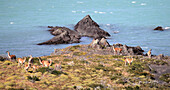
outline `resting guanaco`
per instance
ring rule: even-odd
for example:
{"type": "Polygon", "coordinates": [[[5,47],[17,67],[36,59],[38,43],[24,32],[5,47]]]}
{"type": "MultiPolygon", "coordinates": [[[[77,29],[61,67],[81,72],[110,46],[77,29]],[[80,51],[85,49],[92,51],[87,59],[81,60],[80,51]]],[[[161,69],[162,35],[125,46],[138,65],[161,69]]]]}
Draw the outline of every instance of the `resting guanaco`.
{"type": "Polygon", "coordinates": [[[51,58],[50,61],[46,60],[45,62],[45,60],[41,60],[40,56],[39,59],[40,64],[43,64],[41,65],[47,67],[51,66],[52,62],[51,58]]]}
{"type": "Polygon", "coordinates": [[[147,53],[148,57],[151,58],[151,50],[153,49],[150,49],[147,53]]]}
{"type": "Polygon", "coordinates": [[[130,58],[125,58],[125,64],[126,66],[128,62],[130,66],[133,61],[133,58],[132,57],[130,58]]]}
{"type": "Polygon", "coordinates": [[[19,58],[18,59],[18,66],[19,66],[21,65],[19,64],[24,65],[25,61],[26,61],[26,57],[23,58],[25,59],[19,58]]]}
{"type": "Polygon", "coordinates": [[[122,50],[121,48],[115,48],[113,45],[113,49],[116,54],[117,54],[119,53],[119,55],[122,50]]]}
{"type": "Polygon", "coordinates": [[[24,68],[27,72],[29,68],[31,68],[32,63],[31,62],[31,61],[33,58],[30,54],[30,57],[28,61],[28,64],[24,66],[26,67],[24,68]]]}
{"type": "Polygon", "coordinates": [[[61,65],[61,60],[60,62],[55,64],[55,70],[60,70],[61,71],[62,70],[61,65]]]}
{"type": "Polygon", "coordinates": [[[5,52],[8,54],[8,59],[9,57],[10,61],[13,59],[17,60],[16,59],[16,56],[14,55],[10,55],[10,52],[8,51],[5,52]]]}
{"type": "Polygon", "coordinates": [[[41,66],[36,65],[32,65],[33,71],[35,71],[41,67],[41,66]]]}

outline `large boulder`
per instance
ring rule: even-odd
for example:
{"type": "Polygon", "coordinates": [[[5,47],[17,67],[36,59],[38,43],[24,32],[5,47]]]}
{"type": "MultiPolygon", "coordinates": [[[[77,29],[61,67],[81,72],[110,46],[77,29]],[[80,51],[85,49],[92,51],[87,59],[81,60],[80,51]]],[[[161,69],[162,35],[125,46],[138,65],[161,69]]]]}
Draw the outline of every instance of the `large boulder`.
{"type": "Polygon", "coordinates": [[[81,38],[79,34],[75,31],[69,29],[65,27],[56,27],[58,26],[54,27],[49,30],[51,33],[51,34],[55,36],[56,37],[54,37],[51,39],[45,42],[40,43],[37,45],[43,45],[58,44],[66,44],[75,43],[79,43],[81,38]]]}
{"type": "Polygon", "coordinates": [[[104,38],[102,37],[106,38],[104,37],[109,36],[111,35],[107,32],[101,29],[98,24],[94,21],[93,22],[92,18],[88,15],[86,16],[81,20],[74,26],[74,30],[75,30],[80,33],[81,36],[84,36],[96,38],[104,38]]]}

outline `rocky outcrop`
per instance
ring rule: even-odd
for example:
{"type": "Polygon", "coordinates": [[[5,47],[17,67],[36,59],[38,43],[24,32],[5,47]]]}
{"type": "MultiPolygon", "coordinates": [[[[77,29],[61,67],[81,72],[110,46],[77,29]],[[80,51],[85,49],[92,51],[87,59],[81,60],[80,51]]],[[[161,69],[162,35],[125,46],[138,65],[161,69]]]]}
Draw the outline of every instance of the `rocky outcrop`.
{"type": "Polygon", "coordinates": [[[163,27],[159,26],[154,29],[155,30],[164,31],[163,27]]]}
{"type": "Polygon", "coordinates": [[[126,55],[124,56],[129,55],[143,55],[144,50],[142,50],[142,48],[140,46],[132,47],[126,45],[118,44],[120,43],[116,44],[113,44],[113,46],[108,43],[106,39],[102,38],[103,39],[98,40],[100,39],[93,39],[93,40],[90,44],[89,46],[92,48],[99,49],[109,49],[106,51],[110,52],[111,51],[115,53],[117,52],[114,52],[113,47],[114,46],[116,48],[120,48],[121,49],[121,53],[120,51],[119,55],[126,55]]]}
{"type": "Polygon", "coordinates": [[[39,45],[43,45],[58,44],[66,44],[75,43],[79,43],[81,38],[79,34],[75,31],[69,29],[65,27],[61,27],[55,26],[57,27],[54,27],[49,30],[51,34],[55,36],[55,37],[45,42],[37,44],[39,45]]]}
{"type": "Polygon", "coordinates": [[[80,33],[81,36],[84,36],[96,38],[101,38],[106,37],[111,35],[107,32],[101,29],[98,24],[94,21],[93,21],[89,15],[88,15],[86,16],[81,20],[74,26],[74,30],[80,33]]]}
{"type": "Polygon", "coordinates": [[[45,42],[37,44],[38,45],[42,45],[46,44],[44,45],[57,44],[66,44],[75,43],[79,43],[82,36],[92,37],[96,39],[101,39],[107,37],[105,36],[109,36],[111,35],[107,32],[99,28],[99,25],[97,23],[93,21],[89,15],[86,16],[80,21],[76,24],[74,28],[75,30],[75,31],[65,27],[57,27],[59,26],[53,27],[54,26],[49,26],[47,27],[52,29],[49,30],[51,34],[55,36],[55,37],[45,42]]]}
{"type": "Polygon", "coordinates": [[[143,55],[144,50],[141,50],[143,49],[139,46],[133,47],[125,45],[119,44],[113,46],[117,46],[117,47],[122,49],[122,53],[121,51],[122,55],[143,55]]]}
{"type": "Polygon", "coordinates": [[[94,40],[90,43],[90,47],[93,48],[102,49],[108,47],[110,47],[110,45],[105,38],[101,38],[103,39],[92,39],[94,40]]]}

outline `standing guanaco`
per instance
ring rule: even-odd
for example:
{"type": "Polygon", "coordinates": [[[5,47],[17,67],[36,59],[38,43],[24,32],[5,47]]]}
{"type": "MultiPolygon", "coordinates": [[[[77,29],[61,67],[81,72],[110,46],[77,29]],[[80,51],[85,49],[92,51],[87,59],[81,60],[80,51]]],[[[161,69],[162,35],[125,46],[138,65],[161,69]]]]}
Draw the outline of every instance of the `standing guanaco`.
{"type": "Polygon", "coordinates": [[[18,66],[20,66],[20,63],[23,67],[26,60],[26,57],[23,58],[25,59],[19,58],[18,59],[18,66]]]}
{"type": "Polygon", "coordinates": [[[32,63],[31,62],[31,61],[33,58],[31,54],[30,57],[28,61],[28,64],[24,66],[26,67],[24,68],[27,72],[29,68],[31,68],[32,63]]]}
{"type": "Polygon", "coordinates": [[[119,52],[119,55],[122,50],[121,48],[115,48],[115,46],[113,46],[113,50],[117,55],[119,52]]]}
{"type": "Polygon", "coordinates": [[[40,56],[39,59],[40,64],[43,64],[41,65],[47,67],[51,66],[52,62],[51,58],[49,62],[49,60],[44,61],[46,60],[41,60],[40,56]]]}
{"type": "Polygon", "coordinates": [[[8,51],[5,52],[8,54],[8,58],[9,58],[11,62],[12,59],[16,60],[16,56],[14,55],[10,55],[10,52],[8,51]]]}
{"type": "Polygon", "coordinates": [[[148,57],[151,58],[151,50],[153,49],[150,49],[147,53],[148,57]]]}
{"type": "Polygon", "coordinates": [[[62,69],[61,64],[61,60],[60,62],[55,64],[55,70],[60,70],[61,72],[62,69]]]}
{"type": "Polygon", "coordinates": [[[126,66],[128,62],[130,66],[133,61],[133,57],[130,58],[125,58],[125,64],[126,66]]]}

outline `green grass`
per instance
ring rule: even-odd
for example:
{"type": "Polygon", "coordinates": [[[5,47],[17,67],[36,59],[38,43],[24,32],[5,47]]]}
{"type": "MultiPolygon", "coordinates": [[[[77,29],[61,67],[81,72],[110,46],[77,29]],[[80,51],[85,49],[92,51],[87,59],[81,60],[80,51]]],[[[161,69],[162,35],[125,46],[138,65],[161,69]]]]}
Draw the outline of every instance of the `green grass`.
{"type": "MultiPolygon", "coordinates": [[[[59,49],[58,51],[65,53],[69,52],[73,54],[73,57],[67,57],[61,54],[61,55],[48,56],[40,57],[44,60],[46,60],[50,58],[53,60],[53,64],[49,68],[45,67],[38,68],[36,72],[35,71],[34,73],[32,68],[29,69],[29,72],[27,72],[21,67],[17,67],[17,62],[3,61],[0,62],[0,89],[12,89],[16,90],[17,89],[45,90],[47,89],[56,90],[67,89],[65,90],[81,89],[90,90],[99,88],[102,90],[106,89],[107,90],[113,89],[118,90],[136,90],[143,89],[145,90],[156,89],[160,90],[169,88],[168,85],[163,85],[154,82],[154,80],[155,76],[151,73],[156,73],[154,69],[151,72],[147,65],[149,64],[162,65],[168,65],[166,61],[153,59],[146,59],[141,56],[134,56],[135,60],[133,61],[131,65],[129,65],[125,66],[124,61],[124,56],[111,55],[93,54],[89,54],[90,50],[94,51],[94,49],[88,49],[87,51],[83,51],[84,48],[88,48],[80,45],[76,45],[78,46],[74,46],[64,49],[59,49]],[[54,70],[54,64],[59,62],[62,61],[62,71],[58,71],[54,70]],[[69,65],[68,63],[73,61],[74,63],[73,65],[69,65]]],[[[160,76],[159,79],[163,81],[164,82],[169,83],[169,73],[160,76]]],[[[34,65],[40,65],[38,58],[34,57],[34,65]]],[[[29,56],[27,59],[28,60],[29,56]]]]}

